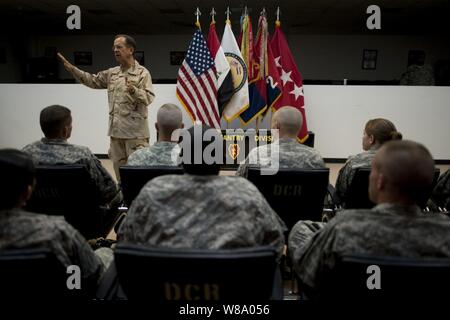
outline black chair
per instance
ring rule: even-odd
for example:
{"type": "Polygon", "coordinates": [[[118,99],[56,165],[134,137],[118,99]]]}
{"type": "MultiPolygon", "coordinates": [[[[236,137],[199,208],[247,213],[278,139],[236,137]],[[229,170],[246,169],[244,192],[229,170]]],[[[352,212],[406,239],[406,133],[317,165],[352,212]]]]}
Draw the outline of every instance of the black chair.
{"type": "Polygon", "coordinates": [[[121,179],[121,186],[125,205],[130,206],[132,202],[136,197],[139,193],[143,186],[149,181],[156,177],[164,175],[173,174],[183,174],[184,172],[183,167],[173,166],[130,166],[126,165],[119,168],[121,179]]]}
{"type": "Polygon", "coordinates": [[[369,178],[371,170],[371,167],[361,167],[355,169],[354,175],[352,180],[349,186],[345,199],[342,199],[343,205],[346,209],[361,208],[365,208],[369,209],[375,206],[375,205],[369,198],[368,188],[369,184],[369,178]]]}
{"type": "Polygon", "coordinates": [[[52,299],[64,297],[69,293],[66,285],[67,275],[64,267],[56,258],[51,251],[44,249],[16,249],[10,250],[0,251],[0,298],[8,300],[14,300],[21,301],[21,299],[52,299]]]}
{"type": "Polygon", "coordinates": [[[26,209],[31,212],[42,213],[50,215],[64,215],[65,219],[73,226],[87,239],[107,236],[118,215],[111,209],[101,206],[97,189],[94,182],[90,176],[86,167],[82,165],[40,165],[36,167],[36,186],[31,198],[28,202],[26,209]]]}
{"type": "Polygon", "coordinates": [[[324,199],[327,191],[329,176],[329,168],[317,169],[290,169],[280,168],[276,174],[272,175],[261,175],[261,169],[257,166],[249,166],[248,171],[247,179],[253,183],[260,191],[264,196],[270,205],[285,223],[289,230],[300,220],[306,220],[321,221],[324,205],[324,199]]]}
{"type": "Polygon", "coordinates": [[[382,257],[347,255],[337,260],[335,267],[326,274],[318,291],[318,298],[334,300],[338,299],[347,301],[380,299],[385,300],[394,300],[411,298],[416,300],[438,298],[443,294],[445,296],[450,284],[450,258],[416,258],[394,257],[382,257]]]}
{"type": "Polygon", "coordinates": [[[216,250],[153,248],[131,245],[119,245],[115,252],[115,266],[117,270],[118,279],[123,291],[128,299],[144,299],[150,302],[179,300],[186,301],[192,300],[201,301],[256,301],[269,300],[273,292],[275,275],[277,270],[276,253],[273,247],[264,246],[249,248],[216,250]]]}
{"type": "MultiPolygon", "coordinates": [[[[342,200],[346,209],[362,208],[363,209],[365,208],[370,209],[376,205],[369,199],[369,179],[371,168],[369,167],[361,167],[355,169],[354,176],[350,184],[346,198],[342,200]]],[[[421,208],[425,209],[428,200],[434,187],[437,183],[440,173],[440,169],[436,168],[433,182],[432,187],[426,195],[422,198],[418,199],[418,203],[421,208]]]]}

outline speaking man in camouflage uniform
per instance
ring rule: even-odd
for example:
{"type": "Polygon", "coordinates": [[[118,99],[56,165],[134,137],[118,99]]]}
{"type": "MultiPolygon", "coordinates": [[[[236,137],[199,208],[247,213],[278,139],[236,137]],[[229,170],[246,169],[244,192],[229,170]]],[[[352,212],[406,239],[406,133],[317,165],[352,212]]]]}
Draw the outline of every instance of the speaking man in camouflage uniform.
{"type": "Polygon", "coordinates": [[[68,71],[82,84],[95,89],[108,89],[109,115],[109,123],[108,136],[110,136],[110,146],[109,155],[113,163],[117,179],[120,181],[119,166],[126,164],[129,155],[138,149],[148,146],[149,137],[148,116],[148,106],[154,99],[155,95],[153,90],[151,76],[148,70],[134,59],[134,54],[136,47],[135,39],[127,35],[116,35],[113,46],[113,52],[119,66],[102,71],[95,75],[82,71],[71,64],[58,52],[58,56],[68,71]]]}
{"type": "Polygon", "coordinates": [[[22,208],[31,196],[35,182],[35,168],[31,157],[22,151],[10,149],[1,149],[0,154],[0,175],[2,179],[0,186],[0,251],[16,249],[37,248],[43,248],[51,250],[59,261],[66,267],[70,265],[80,266],[82,279],[87,288],[95,289],[100,278],[112,259],[101,260],[107,256],[104,251],[109,251],[109,256],[112,257],[112,251],[108,248],[101,248],[95,252],[103,254],[95,254],[81,234],[59,216],[50,216],[41,214],[26,212],[22,208]]]}
{"type": "Polygon", "coordinates": [[[370,199],[378,205],[371,209],[357,209],[344,211],[331,220],[318,233],[310,232],[308,236],[300,234],[310,222],[299,221],[289,235],[289,246],[296,272],[302,284],[302,288],[312,297],[320,293],[320,285],[329,270],[333,268],[337,259],[343,255],[389,256],[414,257],[450,257],[450,219],[433,215],[426,216],[417,205],[416,199],[422,198],[431,188],[434,175],[434,162],[430,153],[423,145],[410,141],[391,141],[384,144],[377,152],[372,162],[369,189],[370,199]]]}
{"type": "Polygon", "coordinates": [[[258,165],[265,167],[269,166],[274,161],[279,161],[279,168],[307,169],[324,168],[325,164],[320,154],[314,149],[302,144],[297,141],[297,135],[302,126],[303,118],[301,112],[293,107],[287,106],[279,109],[273,114],[271,124],[271,129],[277,129],[279,133],[279,140],[275,141],[271,144],[264,145],[256,148],[250,151],[246,160],[239,167],[235,175],[247,177],[248,164],[258,165]],[[278,153],[278,159],[274,156],[278,153]]]}
{"type": "Polygon", "coordinates": [[[370,167],[375,154],[382,144],[388,141],[402,139],[402,134],[398,132],[394,124],[389,120],[381,118],[376,118],[368,121],[365,126],[362,139],[362,145],[364,152],[358,154],[354,156],[349,157],[344,166],[340,169],[336,183],[336,201],[340,204],[345,207],[345,203],[348,190],[350,186],[357,168],[366,167],[370,167]]]}
{"type": "Polygon", "coordinates": [[[181,110],[174,104],[164,104],[158,111],[155,126],[158,136],[158,141],[153,146],[140,149],[131,154],[129,158],[127,164],[133,166],[176,166],[179,164],[175,155],[180,153],[177,139],[173,142],[174,137],[172,136],[175,130],[184,128],[183,127],[181,110]]]}
{"type": "Polygon", "coordinates": [[[214,143],[215,150],[221,150],[223,141],[219,133],[214,128],[213,136],[214,142],[204,141],[203,136],[209,127],[203,125],[191,127],[183,137],[181,146],[183,154],[182,161],[186,173],[182,175],[168,175],[155,178],[147,183],[133,202],[118,233],[118,242],[124,242],[154,246],[181,248],[211,249],[249,247],[261,245],[273,245],[281,256],[284,246],[284,224],[255,186],[242,177],[219,176],[219,162],[206,162],[204,151],[214,143]],[[203,157],[196,156],[194,151],[203,153],[203,157]]]}
{"type": "Polygon", "coordinates": [[[433,191],[428,204],[430,208],[434,211],[441,211],[438,209],[445,210],[450,210],[450,169],[440,176],[436,186],[433,191]]]}
{"type": "Polygon", "coordinates": [[[87,147],[70,144],[66,140],[70,138],[72,130],[72,119],[71,112],[68,108],[58,105],[53,105],[43,109],[40,114],[40,125],[45,137],[24,147],[23,151],[31,155],[35,164],[46,165],[77,164],[85,165],[97,188],[100,203],[106,205],[117,206],[121,199],[121,194],[118,189],[116,184],[111,176],[102,165],[100,161],[91,152],[87,147]]]}

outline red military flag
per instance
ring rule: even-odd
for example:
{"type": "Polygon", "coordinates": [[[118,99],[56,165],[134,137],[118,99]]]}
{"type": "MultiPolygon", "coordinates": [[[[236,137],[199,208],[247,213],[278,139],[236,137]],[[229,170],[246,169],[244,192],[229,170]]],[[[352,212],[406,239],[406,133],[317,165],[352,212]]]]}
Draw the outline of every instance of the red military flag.
{"type": "Polygon", "coordinates": [[[265,115],[267,110],[274,107],[276,102],[280,98],[282,88],[277,68],[276,67],[271,47],[268,40],[269,38],[266,16],[262,14],[259,19],[257,36],[255,45],[252,52],[250,42],[252,38],[251,31],[251,24],[249,19],[244,19],[241,51],[246,52],[245,48],[248,47],[249,63],[252,67],[253,75],[253,77],[249,77],[249,85],[250,107],[240,115],[242,121],[247,124],[260,115],[265,115]],[[247,28],[245,25],[246,22],[250,24],[247,28]],[[248,37],[244,32],[248,33],[248,37]]]}
{"type": "Polygon", "coordinates": [[[277,100],[274,106],[276,110],[284,106],[291,106],[296,108],[301,111],[303,118],[302,127],[298,135],[298,139],[303,143],[308,137],[308,132],[304,104],[304,95],[303,91],[302,78],[292,55],[285,37],[281,29],[281,25],[280,21],[276,21],[276,25],[275,32],[271,40],[271,45],[275,63],[280,75],[280,77],[282,84],[282,93],[281,98],[277,100]]]}
{"type": "Polygon", "coordinates": [[[185,58],[179,70],[177,80],[176,94],[179,100],[191,118],[193,122],[198,121],[205,123],[214,128],[220,129],[220,118],[218,110],[217,95],[218,84],[217,81],[215,64],[201,30],[197,29],[190,44],[185,58]]]}

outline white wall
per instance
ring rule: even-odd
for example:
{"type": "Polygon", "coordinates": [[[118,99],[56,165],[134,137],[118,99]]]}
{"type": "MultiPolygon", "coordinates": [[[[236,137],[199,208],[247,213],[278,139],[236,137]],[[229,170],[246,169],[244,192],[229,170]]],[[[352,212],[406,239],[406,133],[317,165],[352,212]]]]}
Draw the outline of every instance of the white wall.
{"type": "MultiPolygon", "coordinates": [[[[310,86],[304,86],[308,129],[315,132],[315,146],[325,158],[345,158],[349,155],[361,152],[361,140],[364,124],[369,119],[377,117],[385,117],[393,121],[406,138],[424,143],[430,150],[436,159],[450,159],[450,127],[448,123],[450,116],[450,87],[434,87],[322,86],[310,86]]],[[[0,148],[11,147],[20,148],[42,136],[38,121],[40,109],[51,104],[61,104],[67,106],[72,110],[74,121],[73,135],[70,141],[75,144],[86,145],[95,153],[106,154],[108,149],[107,126],[108,121],[107,96],[105,90],[93,90],[78,84],[41,85],[37,84],[0,84],[0,148]]],[[[152,144],[156,138],[154,124],[158,107],[164,103],[170,102],[179,104],[175,96],[175,85],[155,85],[156,99],[150,107],[149,118],[152,144]]],[[[192,123],[185,113],[183,119],[187,128],[192,123]]],[[[266,128],[270,114],[260,128],[266,128]]],[[[239,126],[237,119],[229,128],[239,126]]]]}
{"type": "MultiPolygon", "coordinates": [[[[336,79],[371,80],[387,80],[400,79],[401,74],[406,70],[409,50],[424,50],[426,54],[426,63],[432,64],[438,59],[450,59],[450,43],[448,38],[444,37],[396,36],[388,36],[374,35],[370,36],[344,35],[288,35],[287,38],[293,55],[304,78],[325,80],[336,79]],[[378,49],[377,70],[365,70],[361,69],[363,49],[378,49]]],[[[93,51],[93,66],[82,67],[87,71],[94,72],[108,68],[115,64],[111,51],[113,35],[93,35],[91,36],[39,36],[32,38],[31,47],[32,56],[44,56],[46,46],[56,46],[73,63],[73,51],[93,51]]],[[[170,66],[170,51],[186,51],[192,35],[137,35],[138,50],[144,50],[146,65],[155,79],[175,79],[178,71],[178,66],[170,66]]],[[[70,75],[60,66],[60,76],[64,79],[71,79],[70,75]]],[[[220,38],[223,28],[217,26],[220,38]]],[[[206,36],[208,30],[204,30],[206,36]]]]}

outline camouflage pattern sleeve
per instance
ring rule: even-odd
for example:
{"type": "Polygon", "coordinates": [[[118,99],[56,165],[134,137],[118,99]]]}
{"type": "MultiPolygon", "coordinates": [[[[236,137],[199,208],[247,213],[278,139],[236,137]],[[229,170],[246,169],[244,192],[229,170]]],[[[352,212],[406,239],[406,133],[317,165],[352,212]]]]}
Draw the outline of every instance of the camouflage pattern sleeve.
{"type": "Polygon", "coordinates": [[[88,167],[89,172],[91,176],[95,182],[103,203],[107,204],[118,194],[118,189],[116,184],[111,176],[102,165],[99,159],[87,149],[90,156],[86,159],[86,163],[88,167]]]}
{"type": "Polygon", "coordinates": [[[440,177],[434,189],[430,198],[431,206],[433,209],[437,209],[437,207],[449,209],[450,203],[450,168],[440,177]]]}
{"type": "Polygon", "coordinates": [[[105,89],[108,87],[109,79],[109,70],[100,71],[99,73],[95,74],[91,74],[75,67],[74,66],[72,70],[71,68],[71,72],[75,79],[81,83],[91,88],[96,89],[105,89]]]}
{"type": "Polygon", "coordinates": [[[372,149],[350,157],[342,168],[339,172],[335,187],[337,198],[338,204],[344,204],[346,199],[347,194],[355,173],[355,169],[363,167],[370,167],[373,159],[376,153],[376,149],[372,149]]]}
{"type": "Polygon", "coordinates": [[[68,252],[71,259],[71,263],[79,266],[82,271],[82,276],[85,280],[87,285],[91,288],[96,288],[97,284],[105,270],[100,258],[96,255],[82,235],[70,225],[66,223],[66,226],[61,230],[63,234],[63,242],[67,247],[68,252]]]}
{"type": "MultiPolygon", "coordinates": [[[[316,289],[321,280],[324,270],[328,269],[334,262],[332,254],[333,253],[334,237],[335,231],[333,227],[333,220],[332,220],[315,233],[310,225],[307,229],[311,229],[304,235],[308,235],[303,245],[299,245],[294,248],[290,247],[291,255],[295,271],[301,283],[301,288],[310,297],[315,297],[316,293],[316,289]]],[[[305,224],[301,226],[305,229],[305,224]]],[[[290,240],[293,240],[290,235],[290,240]]]]}
{"type": "Polygon", "coordinates": [[[254,164],[258,164],[258,151],[262,147],[257,147],[249,151],[246,159],[240,164],[235,174],[237,176],[243,177],[247,177],[248,170],[248,166],[251,164],[256,165],[254,164]]]}
{"type": "Polygon", "coordinates": [[[339,171],[338,177],[336,181],[335,187],[337,199],[337,204],[341,204],[346,200],[344,200],[347,193],[348,188],[353,177],[352,172],[353,172],[351,166],[351,158],[349,158],[342,168],[339,171]]]}
{"type": "Polygon", "coordinates": [[[155,95],[153,89],[152,81],[150,73],[145,69],[141,78],[140,79],[139,83],[135,86],[135,90],[133,94],[132,93],[133,100],[137,102],[138,104],[142,106],[146,106],[150,105],[153,101],[155,97],[155,95]]]}

